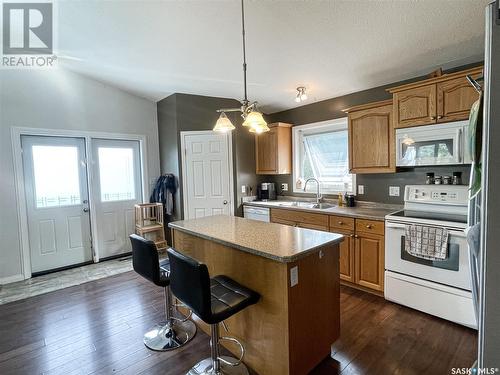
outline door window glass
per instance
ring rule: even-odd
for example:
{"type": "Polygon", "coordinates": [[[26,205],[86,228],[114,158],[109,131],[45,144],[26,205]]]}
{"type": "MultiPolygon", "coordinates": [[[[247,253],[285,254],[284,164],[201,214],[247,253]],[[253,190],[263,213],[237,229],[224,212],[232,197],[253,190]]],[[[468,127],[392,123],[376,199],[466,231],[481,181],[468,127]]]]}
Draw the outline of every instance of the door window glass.
{"type": "Polygon", "coordinates": [[[108,202],[126,200],[136,200],[134,172],[134,150],[131,148],[105,147],[99,147],[98,152],[101,202],[108,202]]]}
{"type": "Polygon", "coordinates": [[[67,146],[56,146],[32,145],[33,168],[35,184],[35,191],[36,207],[41,208],[63,206],[77,205],[81,204],[80,189],[78,151],[77,147],[67,146]]]}

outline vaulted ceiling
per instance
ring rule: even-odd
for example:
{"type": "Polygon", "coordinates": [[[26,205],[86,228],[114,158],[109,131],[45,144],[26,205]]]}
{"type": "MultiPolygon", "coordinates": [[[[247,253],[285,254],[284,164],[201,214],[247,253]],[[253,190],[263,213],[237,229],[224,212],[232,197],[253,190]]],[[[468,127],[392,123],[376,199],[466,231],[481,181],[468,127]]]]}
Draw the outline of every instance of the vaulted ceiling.
{"type": "MultiPolygon", "coordinates": [[[[300,85],[307,86],[309,97],[308,103],[342,95],[427,73],[440,66],[450,67],[481,60],[484,52],[484,29],[485,7],[490,0],[373,0],[283,1],[245,0],[249,93],[250,99],[259,101],[261,109],[267,113],[294,107],[295,88],[300,85]]],[[[61,65],[153,100],[158,100],[176,92],[225,97],[240,99],[243,91],[241,62],[242,56],[240,2],[235,0],[161,1],[88,1],[60,1],[57,5],[57,44],[61,65]]]]}

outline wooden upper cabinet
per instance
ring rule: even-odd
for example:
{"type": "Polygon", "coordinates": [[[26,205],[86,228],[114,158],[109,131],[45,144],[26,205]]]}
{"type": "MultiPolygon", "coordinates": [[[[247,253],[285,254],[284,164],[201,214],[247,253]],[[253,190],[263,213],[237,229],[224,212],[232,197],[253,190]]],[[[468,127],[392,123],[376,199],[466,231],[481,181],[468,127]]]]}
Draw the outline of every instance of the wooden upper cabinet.
{"type": "Polygon", "coordinates": [[[290,174],[292,171],[292,147],[291,124],[283,123],[276,123],[268,124],[271,130],[265,133],[255,135],[256,161],[256,174],[290,174]]]}
{"type": "Polygon", "coordinates": [[[392,101],[390,100],[350,108],[345,110],[348,114],[349,146],[349,168],[352,173],[386,173],[395,171],[395,147],[393,121],[393,112],[392,101]]]}
{"type": "Polygon", "coordinates": [[[437,122],[444,122],[462,120],[467,119],[473,103],[479,98],[479,94],[469,83],[465,77],[459,77],[459,78],[437,83],[437,122]]]}
{"type": "Polygon", "coordinates": [[[432,84],[411,89],[395,93],[393,97],[394,113],[396,123],[396,127],[407,127],[420,125],[433,124],[436,120],[436,85],[432,84]]]}
{"type": "Polygon", "coordinates": [[[478,67],[462,71],[420,81],[389,89],[387,90],[393,94],[394,116],[394,128],[401,128],[463,120],[468,119],[471,106],[478,98],[478,94],[474,88],[467,82],[466,75],[470,75],[475,78],[482,74],[483,67],[478,67]]]}

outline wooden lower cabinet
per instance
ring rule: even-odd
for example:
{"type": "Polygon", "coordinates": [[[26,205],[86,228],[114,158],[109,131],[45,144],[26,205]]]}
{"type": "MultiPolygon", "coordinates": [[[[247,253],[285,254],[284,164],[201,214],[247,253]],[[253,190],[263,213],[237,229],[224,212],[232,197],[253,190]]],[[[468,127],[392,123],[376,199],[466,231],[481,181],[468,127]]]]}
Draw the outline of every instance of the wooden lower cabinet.
{"type": "Polygon", "coordinates": [[[327,231],[343,234],[345,238],[339,249],[339,267],[340,279],[349,285],[368,291],[374,291],[380,295],[384,290],[385,252],[385,221],[377,220],[357,219],[335,215],[317,214],[297,210],[283,209],[271,209],[271,222],[298,227],[327,231]]]}
{"type": "Polygon", "coordinates": [[[355,235],[355,283],[361,286],[378,291],[383,292],[384,288],[385,251],[384,236],[363,233],[355,235]]]}
{"type": "Polygon", "coordinates": [[[354,232],[350,231],[342,231],[331,227],[330,231],[333,232],[343,234],[345,237],[344,241],[340,244],[339,253],[339,267],[340,279],[353,283],[355,282],[354,272],[355,258],[355,243],[354,232]]]}

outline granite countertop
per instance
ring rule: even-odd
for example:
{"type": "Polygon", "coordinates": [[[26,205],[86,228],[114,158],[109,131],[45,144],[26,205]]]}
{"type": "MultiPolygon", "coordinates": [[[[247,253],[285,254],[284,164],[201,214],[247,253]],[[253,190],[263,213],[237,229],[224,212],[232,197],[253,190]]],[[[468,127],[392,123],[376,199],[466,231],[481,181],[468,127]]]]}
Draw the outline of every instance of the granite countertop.
{"type": "Polygon", "coordinates": [[[209,240],[250,253],[284,263],[293,262],[307,255],[320,247],[327,245],[337,244],[343,241],[343,236],[339,234],[326,232],[252,220],[239,217],[219,215],[197,219],[178,221],[169,223],[169,227],[189,234],[209,240]]]}
{"type": "Polygon", "coordinates": [[[393,205],[370,202],[357,202],[357,206],[353,207],[338,206],[322,209],[309,207],[314,202],[308,201],[299,201],[299,205],[292,205],[297,201],[283,200],[276,200],[274,201],[255,201],[245,202],[244,205],[251,206],[274,208],[293,210],[298,210],[316,213],[334,215],[338,215],[356,218],[374,220],[384,220],[386,215],[390,214],[403,209],[403,205],[393,205]]]}

